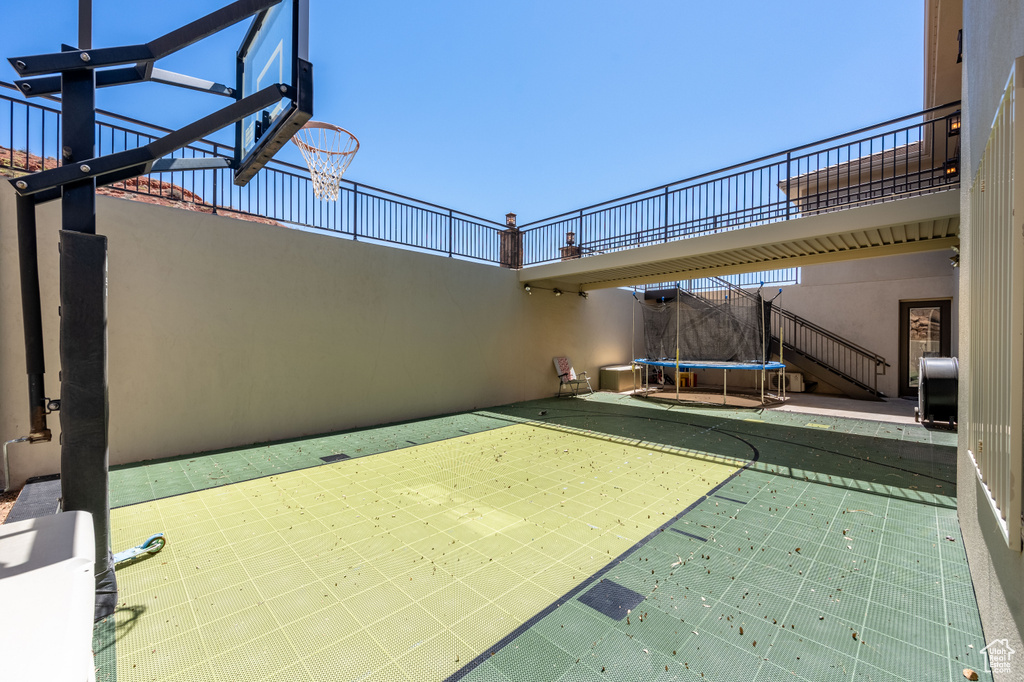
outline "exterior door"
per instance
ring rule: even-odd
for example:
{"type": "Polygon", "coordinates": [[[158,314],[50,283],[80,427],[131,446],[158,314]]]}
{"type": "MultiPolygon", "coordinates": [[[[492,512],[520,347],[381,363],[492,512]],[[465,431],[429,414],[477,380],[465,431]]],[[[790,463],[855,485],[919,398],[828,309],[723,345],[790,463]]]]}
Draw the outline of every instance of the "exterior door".
{"type": "Polygon", "coordinates": [[[917,397],[919,382],[919,360],[923,357],[949,357],[951,353],[951,302],[947,300],[934,300],[930,301],[900,301],[900,329],[899,392],[902,397],[917,397]]]}

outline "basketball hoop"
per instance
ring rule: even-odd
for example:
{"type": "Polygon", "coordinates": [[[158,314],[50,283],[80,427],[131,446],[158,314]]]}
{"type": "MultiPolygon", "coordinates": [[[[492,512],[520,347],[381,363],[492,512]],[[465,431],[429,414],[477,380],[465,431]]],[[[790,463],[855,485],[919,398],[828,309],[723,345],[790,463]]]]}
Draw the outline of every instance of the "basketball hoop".
{"type": "Polygon", "coordinates": [[[308,165],[315,195],[319,199],[337,200],[339,196],[339,186],[343,175],[359,148],[359,141],[352,133],[338,126],[326,122],[310,121],[292,137],[293,143],[300,149],[308,165]]]}

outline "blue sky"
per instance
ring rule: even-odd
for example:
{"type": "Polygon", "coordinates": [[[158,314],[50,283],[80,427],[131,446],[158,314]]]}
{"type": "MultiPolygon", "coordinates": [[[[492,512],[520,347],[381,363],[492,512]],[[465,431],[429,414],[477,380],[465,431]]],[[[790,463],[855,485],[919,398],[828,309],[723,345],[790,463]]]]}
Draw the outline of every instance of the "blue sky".
{"type": "MultiPolygon", "coordinates": [[[[377,0],[372,2],[311,1],[310,53],[315,79],[314,118],[342,125],[360,137],[361,149],[345,177],[498,221],[509,210],[519,213],[520,224],[920,110],[923,98],[923,0],[649,1],[560,0],[450,1],[377,0]]],[[[177,0],[170,2],[94,1],[94,47],[145,42],[226,4],[229,0],[177,0]]],[[[77,43],[77,0],[4,1],[3,57],[58,51],[61,43],[77,43]]],[[[176,128],[227,103],[224,99],[149,83],[102,90],[98,106],[176,128]]],[[[234,52],[245,29],[240,25],[158,63],[163,68],[231,84],[234,78],[234,52]]],[[[279,156],[302,163],[298,152],[289,144],[279,156]]],[[[16,73],[6,64],[2,80],[13,81],[16,73]]]]}

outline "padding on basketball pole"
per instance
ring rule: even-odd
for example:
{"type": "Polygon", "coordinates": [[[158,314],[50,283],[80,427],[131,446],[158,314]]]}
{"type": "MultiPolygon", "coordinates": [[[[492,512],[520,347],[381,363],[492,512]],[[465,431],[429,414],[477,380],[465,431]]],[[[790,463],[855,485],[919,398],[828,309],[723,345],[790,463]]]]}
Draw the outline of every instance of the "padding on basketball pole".
{"type": "Polygon", "coordinates": [[[60,354],[62,371],[60,416],[62,429],[61,472],[64,511],[78,510],[90,512],[93,518],[96,553],[96,619],[113,613],[117,598],[116,580],[111,557],[108,482],[108,393],[107,378],[106,307],[107,241],[105,236],[69,231],[60,231],[60,297],[61,303],[60,354]]]}

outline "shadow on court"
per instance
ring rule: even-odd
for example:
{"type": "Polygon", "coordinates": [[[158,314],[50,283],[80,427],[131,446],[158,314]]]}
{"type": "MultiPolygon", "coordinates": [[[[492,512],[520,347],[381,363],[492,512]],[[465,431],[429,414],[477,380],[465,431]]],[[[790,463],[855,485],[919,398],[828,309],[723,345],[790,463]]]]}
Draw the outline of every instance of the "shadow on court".
{"type": "Polygon", "coordinates": [[[594,436],[628,439],[746,460],[757,459],[750,468],[842,487],[950,507],[956,494],[956,447],[906,439],[924,428],[914,425],[877,425],[886,435],[865,435],[828,428],[806,426],[824,418],[792,413],[764,415],[761,411],[722,410],[712,414],[682,409],[669,409],[617,396],[610,400],[542,400],[490,409],[484,413],[503,416],[511,420],[555,425],[588,431],[594,436]]]}

